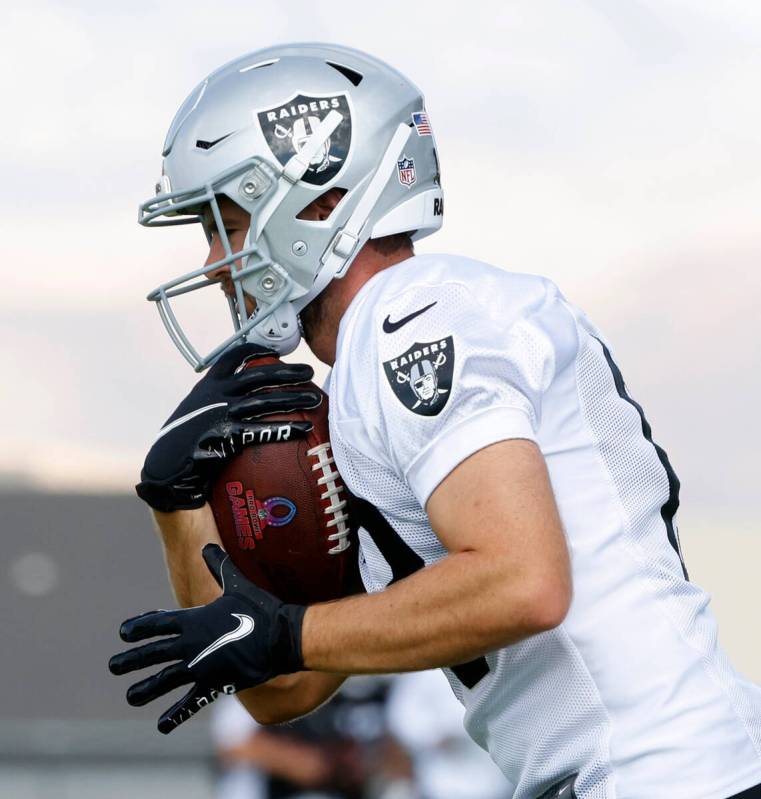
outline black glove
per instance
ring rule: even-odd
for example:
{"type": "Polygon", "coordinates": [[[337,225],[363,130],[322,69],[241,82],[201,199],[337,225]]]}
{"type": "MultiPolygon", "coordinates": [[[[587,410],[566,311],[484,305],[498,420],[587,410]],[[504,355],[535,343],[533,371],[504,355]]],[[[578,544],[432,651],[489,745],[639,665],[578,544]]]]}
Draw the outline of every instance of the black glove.
{"type": "Polygon", "coordinates": [[[298,385],[310,381],[314,373],[309,365],[280,363],[246,367],[252,360],[276,353],[255,345],[245,344],[234,348],[222,355],[168,419],[148,453],[136,491],[139,497],[156,510],[167,512],[202,507],[208,498],[213,479],[226,460],[238,453],[242,447],[303,437],[312,429],[311,423],[300,421],[275,421],[260,422],[244,421],[267,415],[317,407],[321,401],[321,392],[298,385]],[[280,391],[254,392],[271,387],[285,387],[280,391]]]}
{"type": "Polygon", "coordinates": [[[188,609],[153,611],[127,620],[119,627],[122,640],[132,643],[157,636],[161,639],[112,656],[109,662],[110,673],[119,675],[168,661],[178,661],[130,687],[126,694],[129,705],[142,706],[183,685],[194,683],[191,691],[159,717],[158,730],[166,735],[222,693],[230,694],[261,683],[277,675],[302,670],[301,630],[305,607],[285,604],[244,577],[237,569],[223,549],[215,544],[207,544],[201,551],[208,568],[224,592],[223,596],[207,605],[188,609]]]}

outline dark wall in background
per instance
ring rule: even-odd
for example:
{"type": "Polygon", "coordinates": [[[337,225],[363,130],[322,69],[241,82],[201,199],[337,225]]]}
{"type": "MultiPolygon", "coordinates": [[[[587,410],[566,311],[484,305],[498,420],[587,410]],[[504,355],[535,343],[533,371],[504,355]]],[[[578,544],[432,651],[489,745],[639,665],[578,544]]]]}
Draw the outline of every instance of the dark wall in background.
{"type": "Polygon", "coordinates": [[[119,622],[142,611],[175,605],[168,585],[159,544],[146,506],[134,496],[96,496],[25,493],[0,493],[0,529],[2,545],[0,572],[0,670],[2,674],[0,718],[140,719],[153,721],[169,703],[138,709],[130,708],[123,697],[131,679],[111,677],[106,668],[109,656],[123,647],[117,636],[119,622]]]}

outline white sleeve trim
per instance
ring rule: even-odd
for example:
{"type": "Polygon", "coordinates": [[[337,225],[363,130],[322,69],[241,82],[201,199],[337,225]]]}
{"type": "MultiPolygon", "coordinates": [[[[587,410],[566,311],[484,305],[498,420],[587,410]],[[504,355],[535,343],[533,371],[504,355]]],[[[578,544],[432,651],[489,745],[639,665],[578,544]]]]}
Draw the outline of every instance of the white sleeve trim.
{"type": "Polygon", "coordinates": [[[524,439],[536,442],[536,436],[529,415],[521,409],[511,406],[500,406],[486,409],[447,428],[415,457],[405,473],[405,479],[423,508],[436,487],[453,469],[475,452],[499,441],[514,439],[524,439]]]}

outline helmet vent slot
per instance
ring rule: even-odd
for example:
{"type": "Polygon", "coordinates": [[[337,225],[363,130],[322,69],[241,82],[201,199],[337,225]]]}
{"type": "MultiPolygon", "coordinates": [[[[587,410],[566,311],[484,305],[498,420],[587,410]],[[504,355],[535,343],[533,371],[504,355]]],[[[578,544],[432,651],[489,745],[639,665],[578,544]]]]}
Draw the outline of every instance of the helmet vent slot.
{"type": "Polygon", "coordinates": [[[358,86],[363,79],[363,75],[343,65],[334,62],[326,61],[327,65],[335,69],[346,77],[354,86],[358,86]]]}
{"type": "Polygon", "coordinates": [[[212,141],[202,140],[197,140],[195,146],[199,149],[208,150],[212,148],[233,134],[229,133],[217,139],[212,141]]]}
{"type": "Polygon", "coordinates": [[[239,69],[239,73],[244,73],[252,70],[270,66],[278,62],[279,58],[270,60],[249,65],[243,68],[239,69]]]}

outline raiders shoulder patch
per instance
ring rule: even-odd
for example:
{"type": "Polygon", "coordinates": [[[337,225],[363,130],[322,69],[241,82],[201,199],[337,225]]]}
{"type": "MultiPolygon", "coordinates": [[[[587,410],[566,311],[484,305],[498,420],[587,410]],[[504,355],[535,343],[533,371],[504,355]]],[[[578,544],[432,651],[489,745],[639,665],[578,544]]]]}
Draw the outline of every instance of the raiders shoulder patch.
{"type": "Polygon", "coordinates": [[[401,355],[383,363],[385,373],[392,390],[405,407],[419,415],[428,416],[435,416],[444,408],[450,394],[453,378],[455,353],[452,335],[442,339],[427,343],[415,343],[401,355]]]}
{"type": "Polygon", "coordinates": [[[345,92],[333,95],[317,96],[297,94],[281,104],[256,112],[262,132],[272,152],[281,165],[285,165],[293,155],[301,151],[312,134],[332,109],[338,111],[343,118],[335,130],[311,160],[307,171],[302,178],[304,182],[314,185],[324,185],[338,175],[346,161],[350,149],[352,134],[352,119],[348,100],[345,92]]]}

